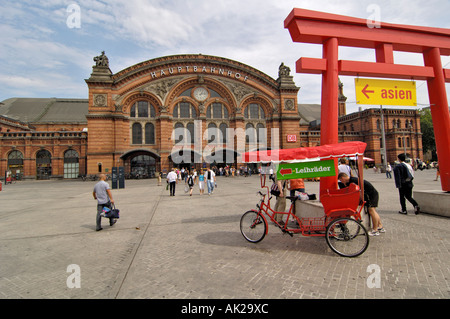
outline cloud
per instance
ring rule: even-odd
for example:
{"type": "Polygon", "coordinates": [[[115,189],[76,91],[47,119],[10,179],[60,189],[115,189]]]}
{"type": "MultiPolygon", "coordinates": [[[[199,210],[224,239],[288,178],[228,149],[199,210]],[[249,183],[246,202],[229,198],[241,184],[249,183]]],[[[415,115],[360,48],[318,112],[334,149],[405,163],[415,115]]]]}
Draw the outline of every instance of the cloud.
{"type": "MultiPolygon", "coordinates": [[[[165,55],[189,53],[200,53],[226,57],[252,66],[274,78],[278,77],[278,67],[282,61],[291,68],[296,83],[300,88],[299,103],[320,103],[321,76],[295,73],[295,63],[301,57],[321,57],[321,45],[300,44],[292,42],[288,30],[284,29],[283,22],[294,7],[364,18],[369,18],[368,5],[375,4],[380,6],[381,20],[394,23],[427,25],[448,28],[450,24],[447,14],[450,10],[450,2],[446,0],[431,0],[426,3],[420,0],[339,0],[285,0],[281,1],[263,0],[197,0],[193,1],[177,0],[109,0],[47,0],[35,1],[31,0],[15,1],[0,0],[0,68],[1,76],[11,80],[2,80],[3,86],[0,93],[0,100],[10,97],[11,92],[20,92],[20,85],[29,86],[31,91],[48,96],[53,96],[60,92],[57,85],[66,86],[65,96],[86,97],[86,86],[83,79],[89,76],[93,62],[92,58],[104,50],[109,57],[111,70],[115,72],[140,62],[165,55]],[[65,23],[68,17],[67,6],[73,3],[79,5],[81,12],[81,29],[69,29],[65,23]]],[[[373,50],[340,48],[340,59],[374,61],[375,57],[373,50]]],[[[353,77],[341,77],[350,107],[356,107],[353,77]]],[[[423,65],[421,55],[395,54],[396,63],[423,65]]],[[[419,94],[420,100],[428,100],[427,92],[419,94]]],[[[421,90],[426,90],[426,85],[422,85],[421,90]]]]}

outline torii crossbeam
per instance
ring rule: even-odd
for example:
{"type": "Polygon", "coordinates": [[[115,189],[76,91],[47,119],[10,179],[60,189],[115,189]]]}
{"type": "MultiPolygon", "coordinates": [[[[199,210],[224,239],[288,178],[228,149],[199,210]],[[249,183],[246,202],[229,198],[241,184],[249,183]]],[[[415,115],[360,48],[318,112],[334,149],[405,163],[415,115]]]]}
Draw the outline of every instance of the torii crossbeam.
{"type": "MultiPolygon", "coordinates": [[[[370,28],[365,19],[356,18],[308,10],[302,9],[294,9],[285,20],[285,26],[289,31],[294,42],[322,44],[323,48],[323,58],[300,58],[296,64],[296,73],[322,74],[321,140],[321,144],[333,144],[338,142],[338,75],[378,77],[401,79],[427,80],[427,83],[441,176],[442,191],[450,192],[450,115],[446,91],[445,82],[450,82],[450,69],[443,69],[440,55],[450,55],[450,29],[393,24],[381,22],[377,28],[370,28]],[[375,49],[376,62],[369,62],[338,60],[338,50],[339,46],[375,49]],[[401,65],[394,63],[394,51],[423,53],[424,66],[401,65]]],[[[322,178],[320,189],[336,188],[336,180],[332,178],[322,178]]]]}

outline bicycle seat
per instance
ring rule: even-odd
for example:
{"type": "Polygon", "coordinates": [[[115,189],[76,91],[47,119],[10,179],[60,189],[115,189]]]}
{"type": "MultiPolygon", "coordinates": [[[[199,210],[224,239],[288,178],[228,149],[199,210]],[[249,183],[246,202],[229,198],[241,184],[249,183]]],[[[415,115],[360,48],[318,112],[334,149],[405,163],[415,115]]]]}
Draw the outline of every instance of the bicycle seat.
{"type": "Polygon", "coordinates": [[[292,201],[293,202],[295,202],[298,198],[298,196],[286,196],[286,199],[288,199],[292,201]]]}

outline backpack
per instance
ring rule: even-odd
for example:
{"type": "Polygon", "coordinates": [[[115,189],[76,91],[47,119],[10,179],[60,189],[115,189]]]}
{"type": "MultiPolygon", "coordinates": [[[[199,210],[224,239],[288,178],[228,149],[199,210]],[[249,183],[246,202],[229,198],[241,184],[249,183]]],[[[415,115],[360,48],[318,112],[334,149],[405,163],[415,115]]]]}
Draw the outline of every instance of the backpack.
{"type": "Polygon", "coordinates": [[[414,178],[411,173],[408,166],[405,164],[401,164],[406,168],[407,176],[405,179],[405,182],[411,182],[414,178]]]}
{"type": "Polygon", "coordinates": [[[193,186],[194,182],[193,181],[193,177],[191,176],[189,176],[188,180],[188,184],[189,186],[193,186]]]}
{"type": "Polygon", "coordinates": [[[281,192],[280,191],[278,187],[277,183],[273,183],[271,187],[270,194],[274,195],[275,196],[279,196],[281,192]]]}
{"type": "MultiPolygon", "coordinates": [[[[271,187],[270,193],[275,196],[277,197],[281,194],[281,190],[278,188],[278,184],[275,182],[274,182],[271,187]]],[[[283,190],[284,190],[286,182],[284,182],[283,185],[283,190]]]]}

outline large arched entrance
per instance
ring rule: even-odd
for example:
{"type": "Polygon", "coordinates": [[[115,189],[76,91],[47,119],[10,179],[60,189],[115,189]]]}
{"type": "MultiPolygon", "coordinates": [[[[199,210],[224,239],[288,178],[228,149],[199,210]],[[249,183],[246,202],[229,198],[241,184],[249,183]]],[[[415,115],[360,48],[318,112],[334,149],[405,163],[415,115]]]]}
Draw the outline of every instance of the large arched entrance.
{"type": "Polygon", "coordinates": [[[51,153],[44,149],[39,151],[38,151],[36,155],[36,178],[39,180],[45,180],[50,179],[50,178],[52,174],[52,160],[51,153]]]}
{"type": "Polygon", "coordinates": [[[144,150],[135,150],[122,155],[122,159],[124,163],[125,173],[126,178],[136,179],[147,178],[155,178],[157,169],[160,165],[160,155],[144,150]]]}
{"type": "Polygon", "coordinates": [[[21,175],[23,175],[24,161],[22,152],[21,152],[17,150],[14,150],[10,152],[8,156],[7,169],[9,173],[17,177],[21,175]]]}

